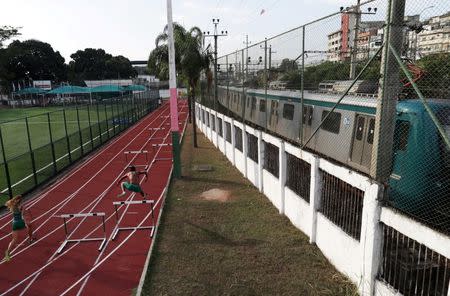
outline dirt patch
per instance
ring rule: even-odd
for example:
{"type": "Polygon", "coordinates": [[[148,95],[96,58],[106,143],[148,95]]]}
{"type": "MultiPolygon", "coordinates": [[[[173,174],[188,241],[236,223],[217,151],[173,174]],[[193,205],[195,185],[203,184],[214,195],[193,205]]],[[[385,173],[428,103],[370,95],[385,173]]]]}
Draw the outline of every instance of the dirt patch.
{"type": "Polygon", "coordinates": [[[216,188],[213,188],[213,189],[206,191],[203,192],[200,196],[201,199],[213,201],[226,202],[230,200],[231,198],[231,192],[229,191],[216,188]]]}

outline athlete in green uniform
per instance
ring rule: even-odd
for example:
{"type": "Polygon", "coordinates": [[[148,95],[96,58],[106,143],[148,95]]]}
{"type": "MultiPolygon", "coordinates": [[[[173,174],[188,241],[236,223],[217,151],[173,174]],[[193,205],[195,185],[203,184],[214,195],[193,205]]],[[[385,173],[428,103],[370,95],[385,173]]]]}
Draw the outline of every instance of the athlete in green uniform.
{"type": "Polygon", "coordinates": [[[24,210],[22,204],[21,206],[22,197],[23,196],[19,195],[7,201],[5,204],[11,212],[13,216],[12,225],[12,239],[5,253],[5,261],[10,261],[10,254],[11,250],[15,247],[19,238],[19,232],[27,227],[29,240],[31,244],[33,237],[32,224],[27,222],[30,221],[31,223],[31,214],[29,210],[24,210]],[[22,216],[22,212],[26,212],[28,215],[27,220],[22,216]]]}
{"type": "Polygon", "coordinates": [[[143,191],[139,184],[139,175],[145,175],[145,181],[147,181],[148,177],[147,172],[145,171],[136,171],[136,169],[133,165],[129,167],[129,172],[122,176],[118,182],[117,185],[121,185],[122,193],[119,194],[118,197],[122,197],[126,194],[125,189],[133,192],[140,193],[142,197],[146,197],[146,195],[143,191]],[[128,182],[120,182],[125,179],[128,179],[128,182]]]}

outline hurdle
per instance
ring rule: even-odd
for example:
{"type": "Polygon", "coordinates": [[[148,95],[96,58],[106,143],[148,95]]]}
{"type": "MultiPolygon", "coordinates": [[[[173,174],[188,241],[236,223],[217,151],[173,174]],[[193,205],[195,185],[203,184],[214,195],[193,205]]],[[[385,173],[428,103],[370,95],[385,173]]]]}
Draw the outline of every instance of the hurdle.
{"type": "Polygon", "coordinates": [[[137,201],[121,201],[113,202],[113,204],[115,208],[115,213],[117,221],[118,223],[119,221],[118,206],[125,205],[135,204],[139,205],[149,204],[151,209],[151,216],[152,224],[151,226],[129,227],[120,227],[117,225],[115,229],[111,238],[111,240],[114,240],[118,233],[122,230],[142,230],[149,229],[151,230],[150,234],[150,238],[152,238],[154,233],[155,227],[154,214],[154,210],[153,206],[156,202],[153,200],[141,200],[137,201]]]}
{"type": "Polygon", "coordinates": [[[86,213],[68,214],[59,215],[63,220],[66,239],[65,240],[57,250],[57,253],[60,254],[64,248],[68,243],[88,242],[97,241],[101,241],[101,243],[97,251],[101,251],[106,241],[106,234],[105,217],[105,213],[103,212],[94,212],[92,213],[86,213]],[[74,239],[70,238],[71,233],[68,232],[67,221],[66,219],[71,218],[78,218],[80,217],[101,217],[102,219],[102,225],[103,229],[104,237],[90,238],[86,238],[74,239]]]}
{"type": "Polygon", "coordinates": [[[128,156],[130,154],[145,154],[145,158],[147,162],[148,160],[148,151],[146,150],[136,150],[134,151],[126,151],[124,152],[125,156],[125,160],[128,161],[127,155],[128,156]]]}
{"type": "Polygon", "coordinates": [[[150,128],[147,130],[153,131],[160,130],[164,130],[167,128],[163,127],[159,127],[155,128],[150,128]]]}
{"type": "Polygon", "coordinates": [[[143,167],[145,171],[146,170],[147,170],[149,166],[147,165],[131,165],[137,168],[138,167],[143,167]]]}

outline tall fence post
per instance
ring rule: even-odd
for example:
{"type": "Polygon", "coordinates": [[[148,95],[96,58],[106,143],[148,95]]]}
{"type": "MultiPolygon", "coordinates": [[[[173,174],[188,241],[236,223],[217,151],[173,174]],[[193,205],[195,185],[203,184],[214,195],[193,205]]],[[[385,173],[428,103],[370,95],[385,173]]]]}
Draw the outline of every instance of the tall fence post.
{"type": "Polygon", "coordinates": [[[97,100],[96,107],[97,119],[97,123],[99,131],[99,135],[101,144],[103,144],[102,130],[101,129],[100,119],[99,104],[97,100]]]}
{"type": "Polygon", "coordinates": [[[29,128],[28,117],[25,118],[25,119],[27,135],[28,144],[30,156],[31,157],[32,167],[33,178],[34,180],[35,186],[37,186],[38,182],[37,180],[36,167],[35,159],[33,149],[32,150],[31,138],[29,128]]]}
{"type": "Polygon", "coordinates": [[[111,102],[111,122],[113,130],[114,137],[116,134],[115,120],[114,109],[114,98],[111,102]]]}
{"type": "MultiPolygon", "coordinates": [[[[303,123],[305,114],[304,113],[304,82],[305,62],[305,34],[306,30],[304,25],[302,28],[302,54],[301,52],[302,58],[302,63],[300,77],[301,75],[301,83],[300,88],[301,97],[300,118],[300,133],[299,135],[301,147],[303,146],[303,123]]],[[[306,118],[305,121],[306,123],[306,118]]]]}
{"type": "Polygon", "coordinates": [[[389,179],[393,154],[392,150],[393,146],[397,101],[400,88],[399,66],[393,54],[389,49],[390,45],[399,53],[401,50],[403,40],[405,0],[390,0],[388,6],[388,11],[387,24],[385,28],[385,35],[381,66],[381,76],[377,102],[374,137],[372,156],[372,162],[370,175],[375,179],[381,182],[385,182],[389,179]]]}
{"type": "Polygon", "coordinates": [[[6,178],[8,190],[9,198],[12,198],[13,196],[13,195],[10,176],[8,163],[7,162],[5,148],[2,133],[2,128],[0,125],[0,142],[2,153],[3,160],[4,164],[6,178]]]}
{"type": "Polygon", "coordinates": [[[108,119],[108,115],[107,108],[105,103],[103,103],[105,114],[106,129],[107,135],[107,139],[111,138],[110,137],[109,128],[108,119]]]}
{"type": "Polygon", "coordinates": [[[68,133],[67,124],[65,109],[63,109],[63,114],[64,126],[66,138],[67,150],[69,159],[69,163],[72,163],[71,150],[70,145],[70,141],[68,133]]]}
{"type": "Polygon", "coordinates": [[[317,225],[317,212],[319,211],[321,204],[321,192],[322,190],[319,166],[319,157],[314,157],[311,163],[310,196],[310,207],[311,219],[310,238],[309,242],[313,245],[316,241],[317,225]]]}
{"type": "Polygon", "coordinates": [[[54,173],[55,175],[57,171],[56,160],[55,149],[54,145],[52,132],[51,125],[50,113],[47,113],[48,126],[49,130],[50,143],[51,147],[52,156],[53,164],[54,173]]]}
{"type": "Polygon", "coordinates": [[[91,105],[87,105],[88,121],[90,135],[91,149],[92,151],[94,148],[94,139],[92,131],[92,126],[90,114],[90,106],[93,106],[91,105]]]}
{"type": "Polygon", "coordinates": [[[267,58],[267,38],[265,38],[264,45],[264,96],[266,107],[264,115],[264,131],[267,132],[267,113],[268,108],[267,104],[268,100],[267,98],[268,90],[268,77],[267,58]]]}
{"type": "Polygon", "coordinates": [[[80,149],[81,155],[84,155],[84,151],[83,144],[81,128],[79,114],[79,110],[77,105],[76,110],[77,117],[78,131],[79,135],[80,149]]]}

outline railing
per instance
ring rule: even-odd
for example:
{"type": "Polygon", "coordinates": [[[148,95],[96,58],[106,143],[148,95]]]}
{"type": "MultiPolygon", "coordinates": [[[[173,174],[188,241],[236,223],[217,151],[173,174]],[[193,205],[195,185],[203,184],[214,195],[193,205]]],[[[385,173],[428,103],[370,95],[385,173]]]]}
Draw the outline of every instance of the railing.
{"type": "Polygon", "coordinates": [[[435,295],[448,296],[450,276],[450,238],[387,207],[381,207],[380,198],[384,188],[363,175],[331,162],[275,137],[199,104],[196,104],[197,114],[203,113],[216,120],[216,126],[229,125],[234,134],[231,142],[226,141],[226,134],[221,135],[197,119],[199,128],[226,156],[234,166],[262,192],[264,193],[277,209],[310,238],[310,242],[316,244],[328,259],[357,285],[361,295],[435,295]],[[237,149],[242,136],[243,150],[237,149]],[[235,132],[242,129],[242,134],[235,132]]]}
{"type": "Polygon", "coordinates": [[[85,105],[67,108],[33,116],[0,123],[0,189],[2,193],[10,196],[27,193],[48,180],[75,162],[130,126],[157,107],[159,95],[158,91],[150,91],[101,101],[91,105],[85,105]]]}

